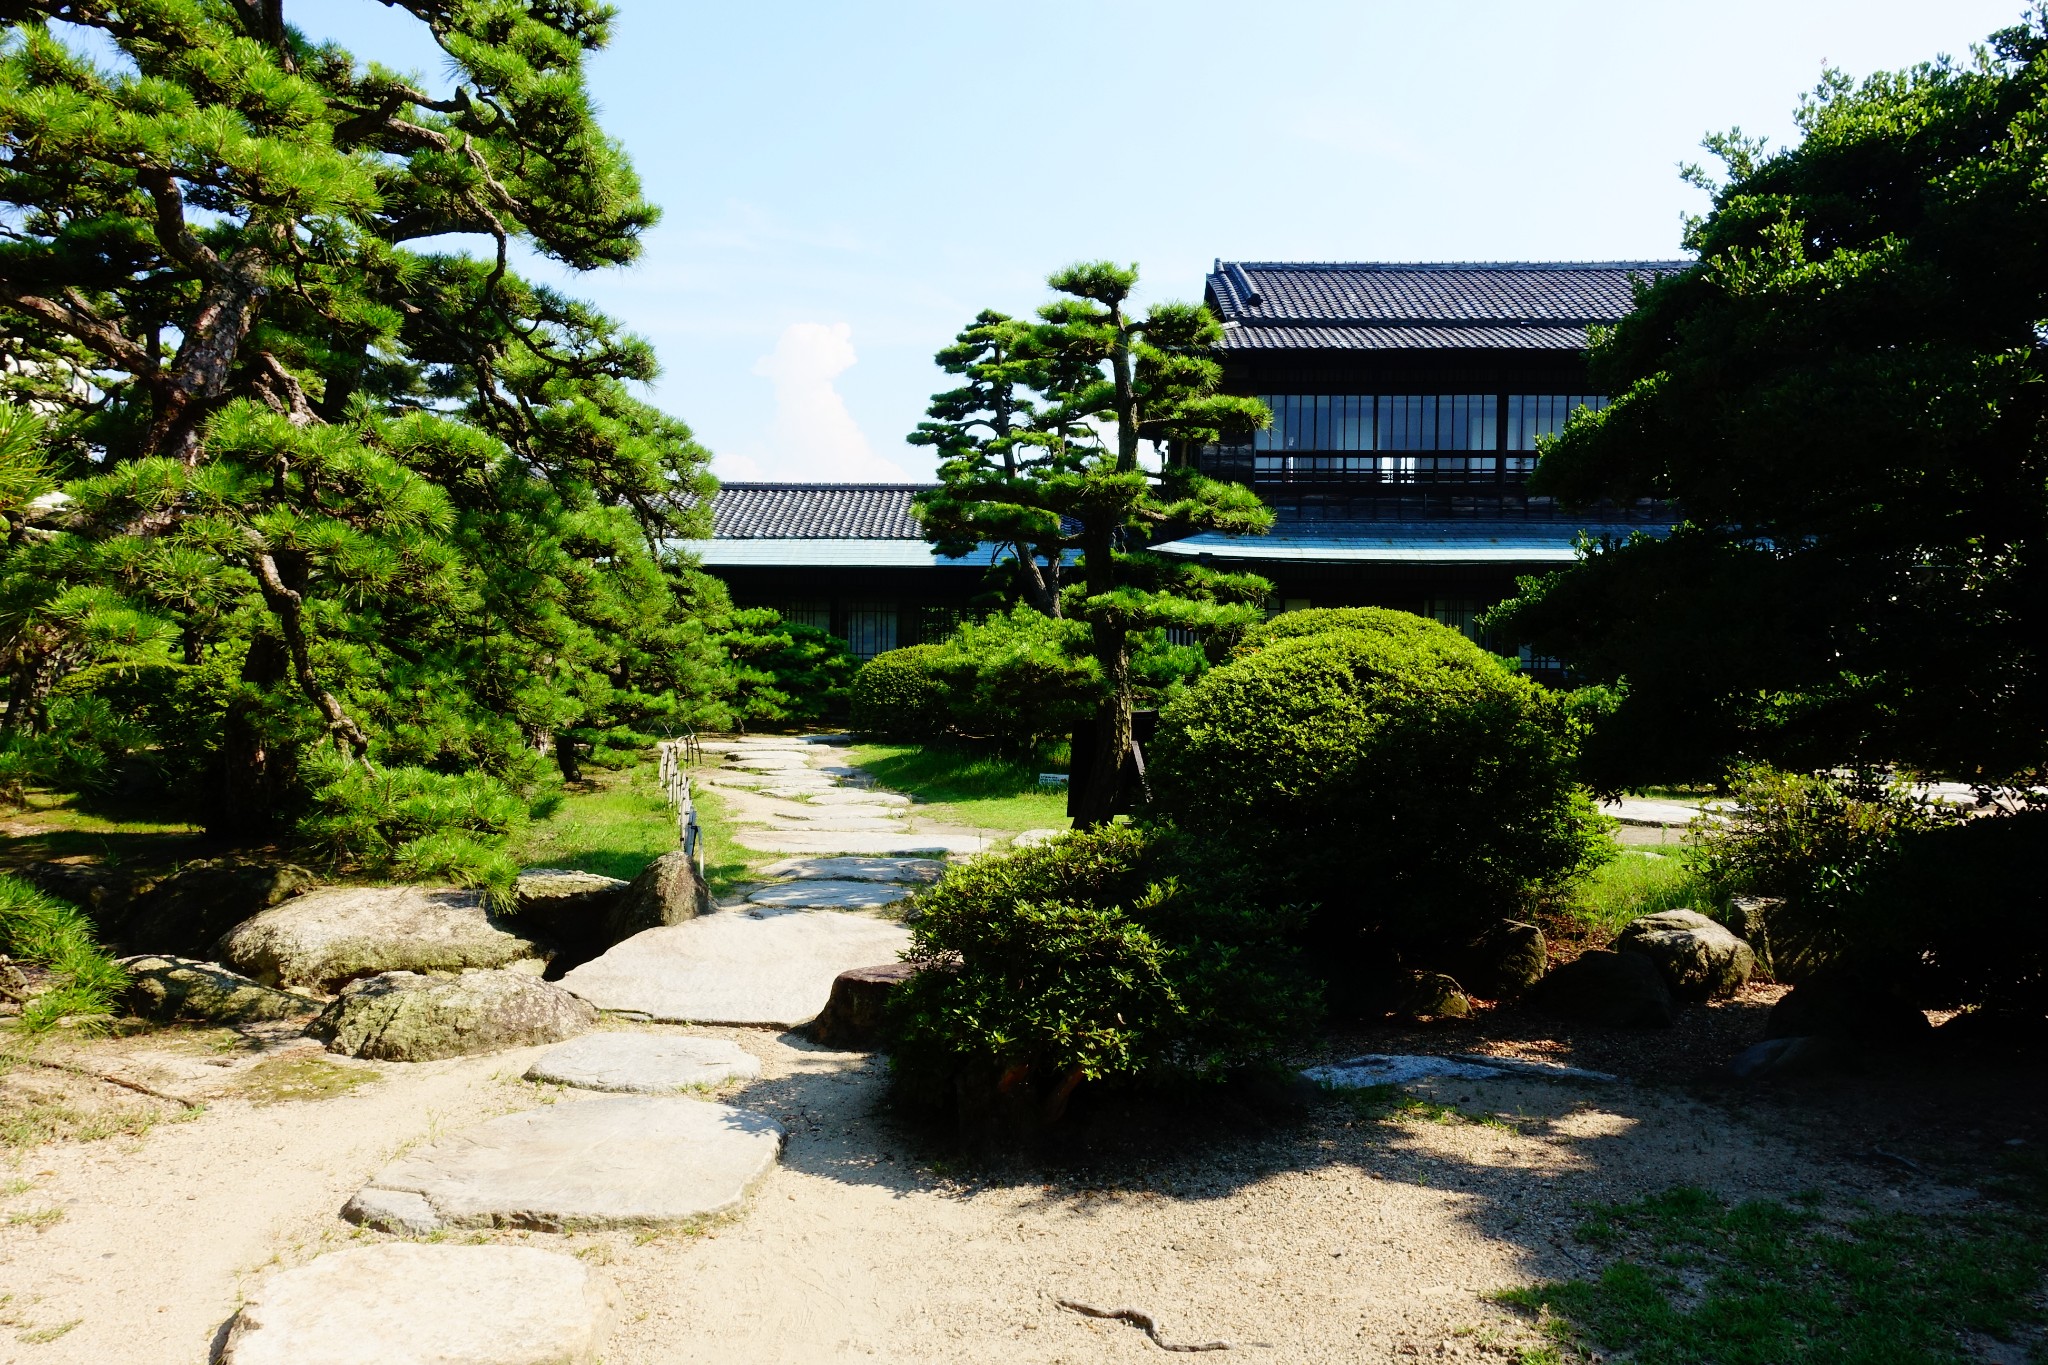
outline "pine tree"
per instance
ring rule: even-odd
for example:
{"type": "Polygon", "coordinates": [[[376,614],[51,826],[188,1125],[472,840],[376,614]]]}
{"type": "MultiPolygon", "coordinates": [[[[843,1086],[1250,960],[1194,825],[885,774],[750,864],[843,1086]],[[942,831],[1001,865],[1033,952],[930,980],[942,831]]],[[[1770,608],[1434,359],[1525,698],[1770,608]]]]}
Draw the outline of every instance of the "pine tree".
{"type": "Polygon", "coordinates": [[[1038,574],[1055,573],[1065,554],[1079,550],[1078,580],[1060,589],[1060,611],[1085,623],[1106,690],[1093,729],[1093,753],[1074,758],[1100,777],[1078,793],[1077,824],[1103,824],[1113,813],[1132,733],[1132,635],[1163,626],[1210,633],[1253,622],[1271,585],[1251,575],[1224,575],[1144,551],[1161,532],[1263,533],[1273,516],[1248,487],[1204,478],[1193,465],[1200,446],[1266,425],[1271,416],[1258,400],[1218,394],[1222,370],[1212,353],[1221,328],[1203,306],[1164,302],[1135,317],[1127,309],[1138,271],[1100,262],[1076,265],[1050,276],[1048,286],[1066,296],[1044,306],[1028,327],[985,311],[938,360],[943,368],[970,376],[969,386],[937,397],[920,435],[945,452],[940,487],[918,500],[926,537],[954,554],[979,541],[1008,545],[1019,560],[1039,559],[1038,574]],[[1140,457],[1148,444],[1159,457],[1150,469],[1140,457]]]}
{"type": "Polygon", "coordinates": [[[148,3],[0,3],[0,199],[16,227],[0,243],[0,389],[52,413],[47,453],[71,500],[45,512],[0,575],[0,625],[11,666],[10,725],[35,725],[55,675],[99,656],[58,607],[84,593],[135,615],[126,665],[152,668],[207,729],[207,794],[219,827],[260,828],[290,803],[307,746],[326,743],[354,759],[514,774],[549,740],[572,773],[578,744],[684,720],[704,702],[717,651],[694,613],[692,571],[661,544],[703,530],[708,458],[684,426],[633,397],[626,386],[655,376],[651,349],[588,307],[520,279],[508,266],[515,241],[578,270],[628,263],[655,216],[621,150],[595,123],[582,59],[607,41],[611,8],[586,0],[394,0],[428,29],[454,73],[447,95],[288,26],[280,0],[152,0],[148,3]],[[97,31],[121,59],[97,65],[51,27],[54,21],[97,31]],[[483,258],[415,245],[453,233],[482,242],[483,258]]]}

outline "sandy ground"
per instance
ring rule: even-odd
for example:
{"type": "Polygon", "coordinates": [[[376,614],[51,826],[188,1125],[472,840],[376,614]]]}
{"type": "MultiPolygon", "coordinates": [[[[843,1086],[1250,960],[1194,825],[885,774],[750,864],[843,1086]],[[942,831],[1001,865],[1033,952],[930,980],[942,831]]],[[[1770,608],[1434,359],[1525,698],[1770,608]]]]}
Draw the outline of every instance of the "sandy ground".
{"type": "MultiPolygon", "coordinates": [[[[1367,1120],[1334,1103],[1244,1120],[1209,1132],[1127,1137],[1116,1153],[1040,1168],[948,1164],[881,1110],[886,1062],[756,1030],[702,1030],[739,1041],[764,1061],[764,1076],[723,1097],[777,1115],[791,1131],[784,1159],[737,1215],[700,1229],[563,1236],[509,1232],[476,1236],[566,1248],[606,1265],[623,1290],[624,1314],[605,1359],[613,1365],[707,1361],[1106,1362],[1153,1360],[1158,1350],[1137,1330],[1059,1308],[1057,1297],[1154,1312],[1172,1340],[1231,1339],[1231,1355],[1290,1362],[1506,1358],[1532,1329],[1488,1301],[1496,1289],[1588,1269],[1570,1235],[1579,1205],[1692,1182],[1737,1195],[1821,1189],[1898,1208],[1959,1197],[1884,1168],[1828,1155],[1796,1136],[1670,1086],[1452,1081],[1414,1087],[1485,1121],[1367,1120]]],[[[416,1065],[330,1062],[301,1042],[269,1057],[212,1054],[221,1034],[171,1034],[70,1050],[73,1059],[208,1102],[197,1116],[128,1135],[15,1149],[0,1165],[0,1362],[204,1362],[240,1299],[266,1271],[369,1236],[338,1219],[346,1198],[399,1150],[498,1112],[589,1096],[518,1080],[533,1052],[416,1065]],[[274,1101],[277,1081],[309,1066],[313,1079],[373,1073],[371,1082],[329,1098],[274,1101]]],[[[10,1104],[26,1091],[173,1115],[176,1107],[59,1074],[18,1067],[0,1081],[10,1104]]]]}

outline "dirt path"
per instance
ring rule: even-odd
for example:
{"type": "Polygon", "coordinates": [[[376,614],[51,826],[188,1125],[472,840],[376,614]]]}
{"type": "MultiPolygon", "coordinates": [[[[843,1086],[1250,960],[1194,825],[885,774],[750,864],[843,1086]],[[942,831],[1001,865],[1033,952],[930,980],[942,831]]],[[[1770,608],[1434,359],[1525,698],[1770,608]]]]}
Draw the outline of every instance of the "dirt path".
{"type": "MultiPolygon", "coordinates": [[[[1157,1314],[1170,1340],[1230,1338],[1241,1346],[1224,1359],[1343,1361],[1429,1357],[1500,1359],[1530,1331],[1486,1300],[1498,1288],[1582,1270],[1569,1235],[1579,1202],[1694,1182],[1731,1193],[1786,1194],[1822,1186],[1888,1203],[1931,1195],[1895,1189],[1869,1167],[1832,1167],[1673,1092],[1631,1085],[1580,1089],[1547,1082],[1420,1082],[1414,1089],[1494,1122],[1362,1119],[1338,1104],[1250,1130],[1052,1172],[980,1170],[934,1163],[880,1110],[886,1063],[759,1031],[695,1030],[737,1040],[764,1061],[764,1076],[721,1097],[780,1117],[792,1134],[783,1162],[737,1216],[703,1229],[653,1234],[478,1234],[570,1249],[610,1266],[626,1306],[606,1359],[612,1365],[710,1361],[1107,1362],[1164,1359],[1137,1329],[1058,1308],[1058,1296],[1157,1314]]],[[[246,1082],[229,1075],[204,1113],[130,1137],[27,1148],[1,1169],[0,1288],[10,1320],[0,1362],[202,1361],[254,1276],[370,1235],[337,1218],[347,1196],[400,1148],[499,1112],[589,1096],[519,1081],[529,1050],[439,1064],[355,1064],[378,1078],[336,1098],[265,1104],[231,1096],[246,1082]],[[57,1208],[60,1220],[16,1217],[57,1208]],[[52,1341],[31,1338],[76,1321],[52,1341]]]]}

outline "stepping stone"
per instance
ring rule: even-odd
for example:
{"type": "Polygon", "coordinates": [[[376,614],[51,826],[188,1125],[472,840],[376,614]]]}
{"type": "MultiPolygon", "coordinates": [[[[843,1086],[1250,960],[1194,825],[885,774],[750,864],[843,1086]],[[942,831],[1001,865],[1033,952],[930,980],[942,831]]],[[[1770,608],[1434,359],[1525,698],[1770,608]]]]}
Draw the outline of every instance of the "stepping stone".
{"type": "Polygon", "coordinates": [[[1021,849],[1040,846],[1071,832],[1071,829],[1046,828],[1024,830],[1012,838],[1012,847],[1021,849]]]}
{"type": "Polygon", "coordinates": [[[929,884],[937,881],[945,869],[945,863],[937,859],[853,857],[789,858],[763,868],[764,875],[780,879],[815,879],[929,884]]]}
{"type": "Polygon", "coordinates": [[[733,1041],[718,1039],[615,1032],[590,1034],[547,1051],[525,1072],[525,1079],[601,1091],[664,1094],[695,1087],[759,1078],[761,1063],[733,1041]]]}
{"type": "Polygon", "coordinates": [[[334,990],[354,978],[392,970],[441,971],[502,967],[525,959],[546,959],[548,950],[522,934],[510,931],[489,911],[481,892],[408,886],[324,888],[301,895],[243,921],[223,938],[220,949],[228,964],[264,985],[334,990]]]}
{"type": "Polygon", "coordinates": [[[762,821],[768,829],[797,832],[814,831],[851,831],[871,833],[902,832],[904,827],[899,823],[882,818],[853,815],[833,815],[828,817],[810,818],[777,814],[762,821]]]}
{"type": "Polygon", "coordinates": [[[905,815],[901,809],[876,805],[840,805],[836,806],[803,806],[777,811],[776,818],[793,821],[826,823],[843,820],[888,821],[900,820],[905,815]]]}
{"type": "Polygon", "coordinates": [[[895,904],[908,896],[911,891],[899,884],[857,881],[806,879],[764,888],[749,895],[747,899],[754,904],[787,909],[879,909],[895,904]]]}
{"type": "Polygon", "coordinates": [[[752,851],[795,854],[799,853],[918,857],[937,857],[952,853],[977,854],[989,850],[990,840],[976,835],[916,833],[908,832],[894,834],[816,829],[776,830],[741,827],[733,835],[735,843],[752,851]]]}
{"type": "Polygon", "coordinates": [[[267,1278],[235,1317],[219,1358],[223,1365],[406,1365],[596,1365],[617,1313],[617,1294],[605,1274],[578,1257],[527,1247],[388,1243],[339,1250],[267,1278]]]}
{"type": "Polygon", "coordinates": [[[904,927],[879,918],[831,911],[785,911],[756,907],[716,911],[685,923],[646,931],[567,973],[560,983],[602,1010],[639,1015],[659,1022],[688,1022],[793,1028],[816,1016],[828,1000],[833,980],[841,971],[895,959],[911,940],[904,927]]]}
{"type": "Polygon", "coordinates": [[[848,788],[835,786],[818,793],[807,787],[790,788],[787,792],[780,790],[770,790],[767,794],[775,796],[807,797],[813,805],[872,805],[906,807],[912,804],[910,798],[901,794],[870,789],[848,788]]]}
{"type": "Polygon", "coordinates": [[[695,1099],[623,1096],[566,1102],[492,1119],[394,1162],[377,1175],[343,1209],[344,1218],[384,1230],[419,1235],[450,1228],[515,1227],[557,1231],[673,1225],[730,1210],[776,1161],[786,1135],[780,1124],[764,1115],[695,1099]]]}

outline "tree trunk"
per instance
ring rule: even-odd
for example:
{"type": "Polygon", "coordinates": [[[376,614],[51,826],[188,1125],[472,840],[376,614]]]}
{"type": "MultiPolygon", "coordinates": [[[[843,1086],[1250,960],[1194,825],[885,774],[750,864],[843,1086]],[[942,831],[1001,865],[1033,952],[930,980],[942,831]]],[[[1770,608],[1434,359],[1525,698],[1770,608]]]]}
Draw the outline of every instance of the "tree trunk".
{"type": "Polygon", "coordinates": [[[557,732],[553,744],[554,755],[559,772],[565,782],[575,783],[583,780],[576,742],[565,734],[557,732]]]}
{"type": "Polygon", "coordinates": [[[1087,779],[1078,795],[1073,823],[1076,828],[1090,828],[1110,823],[1122,788],[1122,775],[1132,736],[1132,708],[1128,633],[1121,627],[1097,621],[1092,627],[1094,651],[1110,690],[1098,708],[1091,755],[1086,764],[1087,779]]]}
{"type": "MultiPolygon", "coordinates": [[[[295,755],[268,746],[259,724],[260,699],[238,695],[224,715],[218,762],[217,800],[206,821],[210,832],[238,839],[259,838],[273,832],[280,814],[281,800],[295,770],[295,755]]],[[[241,672],[241,681],[265,693],[286,678],[289,667],[288,651],[276,637],[264,633],[251,638],[241,672]]]]}

